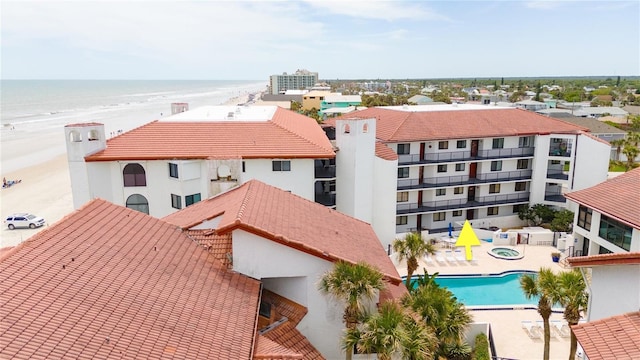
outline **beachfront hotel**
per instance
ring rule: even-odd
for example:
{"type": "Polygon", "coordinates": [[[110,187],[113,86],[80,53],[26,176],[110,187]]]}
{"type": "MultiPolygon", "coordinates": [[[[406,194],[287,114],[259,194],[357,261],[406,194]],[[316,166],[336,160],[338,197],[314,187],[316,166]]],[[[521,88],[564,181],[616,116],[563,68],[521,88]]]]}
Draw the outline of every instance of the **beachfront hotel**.
{"type": "Polygon", "coordinates": [[[336,359],[344,356],[340,341],[343,330],[343,305],[318,291],[318,280],[339,261],[354,263],[365,261],[382,271],[386,286],[371,303],[363,304],[371,311],[384,299],[398,299],[407,292],[400,277],[369,224],[267,184],[253,180],[161,219],[99,199],[92,200],[60,221],[0,257],[0,270],[5,278],[1,283],[4,314],[0,358],[115,358],[248,359],[336,359]]]}
{"type": "MultiPolygon", "coordinates": [[[[453,104],[445,105],[376,107],[350,113],[339,118],[326,121],[327,130],[335,139],[338,148],[336,160],[337,166],[338,210],[340,206],[342,171],[351,171],[349,167],[343,169],[341,159],[345,152],[343,144],[351,139],[364,136],[366,125],[371,129],[375,126],[375,151],[370,149],[368,154],[359,153],[362,158],[379,156],[385,151],[398,157],[392,174],[375,172],[374,183],[394,181],[391,189],[394,200],[395,233],[399,234],[414,231],[426,233],[446,232],[449,224],[461,224],[467,219],[476,227],[495,227],[506,228],[523,225],[517,214],[521,208],[536,204],[542,204],[558,208],[566,207],[565,193],[586,188],[606,180],[610,148],[608,143],[590,135],[586,128],[518,109],[478,105],[453,104]]],[[[377,192],[372,195],[374,204],[387,194],[377,192]]]]}
{"type": "Polygon", "coordinates": [[[291,74],[286,73],[273,75],[270,76],[270,93],[274,95],[283,94],[288,90],[298,90],[311,89],[314,85],[318,83],[318,73],[309,71],[304,69],[298,69],[295,73],[291,74]]]}

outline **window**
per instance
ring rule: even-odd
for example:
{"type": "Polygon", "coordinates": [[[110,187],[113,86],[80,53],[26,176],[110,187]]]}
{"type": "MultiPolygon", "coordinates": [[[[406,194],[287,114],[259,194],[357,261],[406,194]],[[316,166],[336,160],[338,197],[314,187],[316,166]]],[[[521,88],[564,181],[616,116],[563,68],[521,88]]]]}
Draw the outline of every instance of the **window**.
{"type": "Polygon", "coordinates": [[[271,318],[271,304],[263,301],[260,302],[259,311],[259,315],[264,317],[267,318],[271,318]]]}
{"type": "Polygon", "coordinates": [[[408,143],[404,143],[402,144],[398,144],[397,147],[397,154],[400,155],[410,154],[410,144],[408,143]]]}
{"type": "Polygon", "coordinates": [[[278,160],[274,160],[273,162],[272,160],[272,170],[275,171],[290,171],[290,161],[288,160],[281,160],[283,161],[278,160]]]}
{"type": "Polygon", "coordinates": [[[592,209],[586,207],[581,205],[579,208],[577,223],[577,225],[586,230],[590,231],[591,225],[592,213],[592,209]]]}
{"type": "Polygon", "coordinates": [[[619,247],[628,251],[630,251],[632,228],[613,219],[603,215],[601,215],[600,225],[599,232],[598,236],[619,247]]]}
{"type": "Polygon", "coordinates": [[[446,195],[446,189],[442,188],[443,189],[436,189],[436,196],[442,196],[446,195]]]}
{"type": "Polygon", "coordinates": [[[560,160],[551,160],[551,164],[554,165],[558,165],[560,164],[560,160]]]}
{"type": "Polygon", "coordinates": [[[526,182],[516,182],[515,185],[515,191],[526,191],[527,186],[526,182]]]}
{"type": "Polygon", "coordinates": [[[172,208],[179,209],[183,208],[182,207],[181,202],[181,196],[173,194],[171,194],[171,204],[172,208]]]}
{"type": "Polygon", "coordinates": [[[521,148],[532,147],[533,143],[533,137],[529,137],[531,136],[527,137],[520,137],[519,140],[519,148],[521,148]]]}
{"type": "Polygon", "coordinates": [[[466,148],[466,140],[458,140],[457,143],[457,147],[458,149],[465,148],[466,148]]]}
{"type": "Polygon", "coordinates": [[[464,188],[462,187],[455,187],[454,190],[454,194],[463,194],[464,192],[464,188]]]}
{"type": "Polygon", "coordinates": [[[406,216],[397,216],[396,219],[396,225],[406,225],[408,222],[408,217],[406,216]]]}
{"type": "Polygon", "coordinates": [[[448,141],[439,141],[438,146],[438,148],[442,150],[444,149],[448,149],[448,141]]]}
{"type": "Polygon", "coordinates": [[[500,149],[504,148],[504,138],[495,138],[494,140],[493,138],[492,147],[494,149],[500,149]]]}
{"type": "Polygon", "coordinates": [[[185,196],[185,206],[189,206],[200,201],[201,201],[201,195],[202,194],[198,193],[196,194],[185,196]]]}
{"type": "Polygon", "coordinates": [[[498,212],[499,207],[491,207],[487,208],[487,215],[489,216],[494,215],[498,215],[499,210],[498,212]]]}
{"type": "Polygon", "coordinates": [[[519,159],[517,162],[517,169],[528,169],[529,165],[529,160],[527,159],[519,159]]]}
{"type": "Polygon", "coordinates": [[[398,192],[397,195],[397,202],[407,202],[408,200],[408,192],[398,192]]]}
{"type": "Polygon", "coordinates": [[[502,161],[492,161],[491,164],[491,171],[501,171],[502,169],[502,161]]]}
{"type": "Polygon", "coordinates": [[[500,184],[491,184],[489,188],[489,193],[499,193],[500,191],[500,184]]]}
{"type": "Polygon", "coordinates": [[[455,166],[455,170],[458,171],[464,171],[465,169],[465,163],[457,163],[455,166]]]}
{"type": "Polygon", "coordinates": [[[125,187],[142,186],[146,186],[146,177],[144,168],[139,164],[135,163],[131,163],[126,165],[123,170],[123,181],[125,187]]]}
{"type": "Polygon", "coordinates": [[[407,167],[403,167],[405,168],[398,168],[398,178],[408,178],[409,176],[409,168],[407,167]]]}
{"type": "Polygon", "coordinates": [[[245,161],[242,161],[242,172],[244,173],[246,170],[245,161]]]}
{"type": "Polygon", "coordinates": [[[446,213],[444,212],[433,213],[433,221],[442,221],[446,220],[446,213]]]}
{"type": "Polygon", "coordinates": [[[452,213],[452,215],[453,217],[457,217],[462,216],[462,210],[454,210],[452,213]]]}
{"type": "Polygon", "coordinates": [[[447,165],[445,164],[443,165],[438,165],[437,170],[438,174],[439,173],[447,172],[447,165]]]}
{"type": "Polygon", "coordinates": [[[174,163],[169,163],[169,176],[173,178],[179,178],[178,171],[178,164],[174,163]]]}
{"type": "Polygon", "coordinates": [[[519,211],[523,211],[527,209],[528,209],[528,204],[518,204],[513,206],[513,213],[516,214],[521,212],[519,211]]]}
{"type": "Polygon", "coordinates": [[[126,207],[146,214],[149,214],[149,207],[147,199],[142,195],[138,194],[132,194],[127,198],[126,203],[126,207]]]}

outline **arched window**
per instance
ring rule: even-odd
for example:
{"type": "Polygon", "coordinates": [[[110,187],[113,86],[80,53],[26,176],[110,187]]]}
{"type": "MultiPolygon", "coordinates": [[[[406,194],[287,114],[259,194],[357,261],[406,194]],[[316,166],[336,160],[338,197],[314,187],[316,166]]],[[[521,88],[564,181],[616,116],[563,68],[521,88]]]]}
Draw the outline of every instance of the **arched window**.
{"type": "Polygon", "coordinates": [[[146,214],[149,214],[149,207],[147,199],[142,195],[138,194],[132,194],[127,198],[126,203],[126,207],[146,214]]]}
{"type": "Polygon", "coordinates": [[[95,141],[99,140],[99,134],[97,130],[90,130],[87,135],[89,141],[95,141]]]}
{"type": "Polygon", "coordinates": [[[349,124],[344,124],[343,127],[343,133],[350,133],[350,128],[349,124]]]}
{"type": "Polygon", "coordinates": [[[142,186],[146,186],[146,177],[144,168],[139,164],[135,163],[131,163],[126,165],[123,170],[124,187],[142,186]]]}
{"type": "Polygon", "coordinates": [[[368,123],[364,123],[362,128],[362,132],[364,133],[368,133],[368,123]]]}
{"type": "Polygon", "coordinates": [[[77,131],[71,131],[69,134],[69,141],[72,142],[81,142],[82,140],[81,134],[77,131]]]}

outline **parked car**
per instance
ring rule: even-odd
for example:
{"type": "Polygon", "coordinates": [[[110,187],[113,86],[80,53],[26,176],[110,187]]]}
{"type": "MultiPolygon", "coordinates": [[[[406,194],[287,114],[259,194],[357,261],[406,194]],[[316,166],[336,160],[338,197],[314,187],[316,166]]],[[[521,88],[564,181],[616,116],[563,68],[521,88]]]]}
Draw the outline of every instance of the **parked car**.
{"type": "Polygon", "coordinates": [[[29,228],[33,229],[45,225],[45,220],[41,217],[27,213],[17,213],[9,216],[5,219],[5,222],[8,228],[8,229],[12,230],[16,228],[29,228]]]}

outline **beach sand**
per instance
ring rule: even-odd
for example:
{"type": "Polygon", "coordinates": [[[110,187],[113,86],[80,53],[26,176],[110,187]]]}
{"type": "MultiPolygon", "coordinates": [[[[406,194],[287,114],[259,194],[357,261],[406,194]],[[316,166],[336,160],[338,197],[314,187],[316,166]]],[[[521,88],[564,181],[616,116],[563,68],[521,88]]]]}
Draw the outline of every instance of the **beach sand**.
{"type": "MultiPolygon", "coordinates": [[[[9,180],[22,180],[17,184],[0,190],[0,208],[3,224],[0,233],[0,248],[12,247],[17,245],[46,228],[57,222],[74,210],[66,152],[63,128],[48,128],[41,131],[22,134],[2,138],[2,161],[1,165],[2,176],[9,180]],[[18,212],[28,212],[44,218],[48,222],[45,226],[35,229],[21,229],[9,230],[4,223],[4,219],[9,215],[18,212]]],[[[114,128],[131,129],[155,120],[149,116],[139,118],[138,123],[132,122],[131,116],[110,125],[114,128]]],[[[246,103],[251,95],[256,98],[260,98],[260,92],[244,94],[230,99],[221,105],[234,105],[246,103]]],[[[107,134],[114,130],[105,128],[107,134]]],[[[171,108],[169,103],[166,108],[171,108]]]]}

